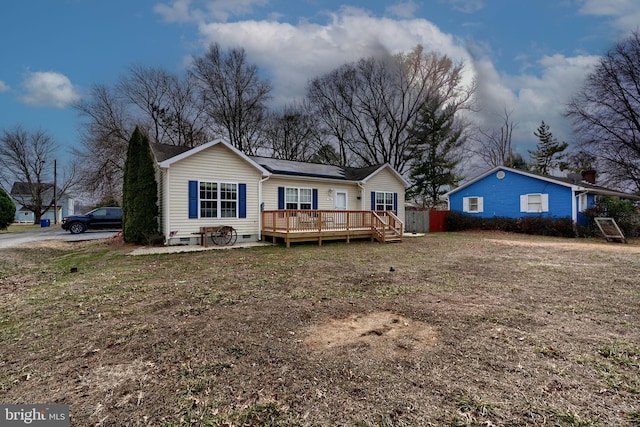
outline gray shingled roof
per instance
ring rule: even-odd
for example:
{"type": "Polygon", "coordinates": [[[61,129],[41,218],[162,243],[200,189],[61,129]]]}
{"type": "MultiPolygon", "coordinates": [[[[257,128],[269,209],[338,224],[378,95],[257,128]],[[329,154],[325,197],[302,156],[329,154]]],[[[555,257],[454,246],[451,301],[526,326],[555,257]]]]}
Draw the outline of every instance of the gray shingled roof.
{"type": "MultiPolygon", "coordinates": [[[[286,160],[255,156],[247,156],[252,160],[270,172],[276,174],[325,178],[355,181],[364,179],[379,169],[382,165],[377,165],[360,168],[344,167],[314,163],[286,160]]],[[[161,162],[184,153],[193,148],[187,147],[152,143],[151,146],[152,151],[157,161],[161,162]]]]}
{"type": "Polygon", "coordinates": [[[622,197],[634,200],[640,200],[640,197],[632,194],[630,194],[591,183],[581,178],[574,179],[570,177],[561,177],[526,171],[527,173],[549,179],[573,185],[578,185],[590,191],[595,194],[609,195],[618,197],[622,197]]]}
{"type": "Polygon", "coordinates": [[[150,146],[155,157],[158,162],[161,162],[181,154],[192,149],[192,147],[180,146],[165,144],[151,143],[150,146]]]}

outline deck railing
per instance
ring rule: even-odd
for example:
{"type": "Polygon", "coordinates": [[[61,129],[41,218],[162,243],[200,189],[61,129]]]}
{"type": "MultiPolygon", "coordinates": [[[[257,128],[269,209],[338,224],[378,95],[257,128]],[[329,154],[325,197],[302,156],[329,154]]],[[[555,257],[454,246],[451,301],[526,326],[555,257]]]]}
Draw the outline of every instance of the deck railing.
{"type": "Polygon", "coordinates": [[[271,210],[262,212],[262,231],[267,232],[290,233],[317,232],[317,233],[362,230],[371,230],[373,237],[382,242],[388,239],[390,235],[402,236],[403,230],[403,223],[393,212],[383,211],[322,210],[271,210]]]}
{"type": "Polygon", "coordinates": [[[379,241],[384,243],[386,241],[391,238],[394,239],[403,235],[403,223],[392,211],[380,211],[378,212],[372,212],[373,217],[374,217],[372,229],[374,233],[374,237],[379,241]]]}

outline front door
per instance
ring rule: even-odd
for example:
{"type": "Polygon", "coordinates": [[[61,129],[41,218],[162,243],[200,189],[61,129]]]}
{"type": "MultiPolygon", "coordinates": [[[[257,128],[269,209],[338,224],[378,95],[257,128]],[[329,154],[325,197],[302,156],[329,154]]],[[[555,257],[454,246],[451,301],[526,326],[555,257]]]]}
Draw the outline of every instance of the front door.
{"type": "Polygon", "coordinates": [[[347,192],[345,191],[336,191],[335,196],[335,210],[347,210],[347,192]]]}

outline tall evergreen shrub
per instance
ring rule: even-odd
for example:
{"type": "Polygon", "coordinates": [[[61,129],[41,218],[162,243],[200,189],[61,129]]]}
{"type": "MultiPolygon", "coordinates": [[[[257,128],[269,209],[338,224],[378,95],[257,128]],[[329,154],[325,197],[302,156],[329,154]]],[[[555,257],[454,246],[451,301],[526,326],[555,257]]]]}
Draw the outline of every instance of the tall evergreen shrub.
{"type": "Polygon", "coordinates": [[[157,202],[158,198],[153,159],[148,138],[137,126],[130,139],[125,163],[123,187],[123,237],[126,242],[141,244],[146,244],[158,234],[158,209],[157,202]]]}
{"type": "Polygon", "coordinates": [[[4,230],[13,222],[15,217],[16,207],[14,203],[8,194],[3,190],[5,189],[0,188],[0,229],[4,230]]]}

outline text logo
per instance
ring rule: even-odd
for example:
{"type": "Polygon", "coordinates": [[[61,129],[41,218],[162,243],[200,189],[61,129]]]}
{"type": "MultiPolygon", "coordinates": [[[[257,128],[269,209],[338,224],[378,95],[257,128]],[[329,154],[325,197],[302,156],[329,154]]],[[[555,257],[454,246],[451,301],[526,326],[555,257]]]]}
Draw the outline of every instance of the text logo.
{"type": "Polygon", "coordinates": [[[56,405],[34,404],[32,405],[0,405],[0,425],[4,427],[17,426],[58,427],[69,427],[69,405],[56,405]]]}

